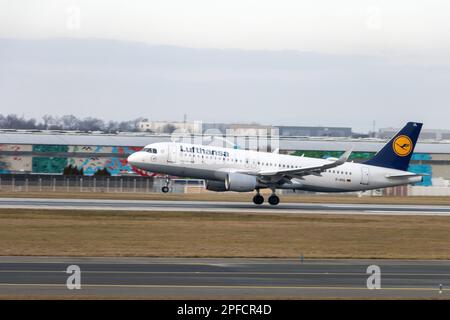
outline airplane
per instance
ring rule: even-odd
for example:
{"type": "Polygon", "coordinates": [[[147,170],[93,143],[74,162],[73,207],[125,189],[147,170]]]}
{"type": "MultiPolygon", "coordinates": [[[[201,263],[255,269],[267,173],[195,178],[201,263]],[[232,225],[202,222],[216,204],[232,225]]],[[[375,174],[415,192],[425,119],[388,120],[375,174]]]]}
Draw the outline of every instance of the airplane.
{"type": "Polygon", "coordinates": [[[160,142],[147,145],[141,150],[130,155],[127,160],[130,165],[141,170],[168,175],[161,192],[168,193],[170,180],[169,176],[188,177],[206,180],[206,189],[218,192],[232,191],[239,192],[246,192],[257,191],[252,201],[258,205],[263,204],[264,198],[260,193],[260,189],[269,188],[272,192],[268,199],[269,204],[276,205],[281,201],[275,193],[276,189],[284,189],[314,191],[319,192],[352,192],[383,188],[415,183],[423,181],[423,175],[407,171],[408,166],[422,127],[422,123],[408,122],[385,146],[370,159],[362,163],[348,162],[352,150],[347,150],[341,157],[324,159],[287,155],[272,153],[176,142],[160,142]]]}

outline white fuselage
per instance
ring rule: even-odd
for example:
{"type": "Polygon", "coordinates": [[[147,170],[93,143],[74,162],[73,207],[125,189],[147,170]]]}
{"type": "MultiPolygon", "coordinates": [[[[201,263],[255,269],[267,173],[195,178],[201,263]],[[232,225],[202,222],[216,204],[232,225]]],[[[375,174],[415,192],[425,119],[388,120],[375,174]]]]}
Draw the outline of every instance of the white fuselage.
{"type": "MultiPolygon", "coordinates": [[[[130,156],[128,160],[131,165],[143,170],[177,176],[222,181],[226,179],[227,174],[235,172],[257,174],[258,172],[284,170],[323,165],[333,161],[330,160],[253,151],[183,143],[155,143],[147,146],[141,151],[137,152],[130,156]]],[[[409,172],[386,168],[350,162],[345,163],[317,174],[311,174],[298,178],[293,178],[290,182],[277,185],[276,188],[283,189],[292,189],[327,192],[336,192],[357,191],[382,188],[413,183],[422,181],[422,177],[404,177],[393,179],[388,178],[389,175],[401,175],[409,172]]]]}

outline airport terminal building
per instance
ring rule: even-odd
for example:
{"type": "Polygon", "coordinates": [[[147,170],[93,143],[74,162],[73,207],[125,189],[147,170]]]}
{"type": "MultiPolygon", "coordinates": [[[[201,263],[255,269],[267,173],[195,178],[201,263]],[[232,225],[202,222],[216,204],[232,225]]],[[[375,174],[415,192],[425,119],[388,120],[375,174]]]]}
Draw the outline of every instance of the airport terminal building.
{"type": "MultiPolygon", "coordinates": [[[[107,169],[112,176],[129,175],[136,174],[126,161],[128,155],[151,143],[171,140],[170,135],[152,135],[144,133],[114,134],[104,134],[68,132],[61,132],[1,131],[0,136],[0,174],[49,174],[58,175],[63,174],[65,168],[69,166],[82,168],[85,176],[93,175],[98,170],[107,169]]],[[[350,161],[361,162],[373,156],[386,143],[387,139],[363,138],[356,139],[343,137],[307,137],[283,136],[277,141],[280,153],[319,158],[338,157],[346,150],[353,147],[353,152],[350,161]]],[[[447,186],[450,179],[450,140],[439,140],[421,139],[416,147],[409,170],[413,172],[427,174],[421,185],[425,186],[447,186]]],[[[245,148],[254,144],[254,137],[240,137],[240,147],[245,148]]]]}

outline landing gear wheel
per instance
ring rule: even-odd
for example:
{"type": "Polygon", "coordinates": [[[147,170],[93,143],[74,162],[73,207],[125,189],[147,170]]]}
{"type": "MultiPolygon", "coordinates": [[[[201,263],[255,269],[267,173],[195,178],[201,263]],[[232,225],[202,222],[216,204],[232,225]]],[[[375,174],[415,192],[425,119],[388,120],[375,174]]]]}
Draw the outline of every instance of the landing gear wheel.
{"type": "Polygon", "coordinates": [[[268,202],[272,205],[278,205],[280,201],[279,197],[276,195],[275,194],[271,195],[268,199],[268,202]]]}
{"type": "Polygon", "coordinates": [[[259,194],[256,194],[253,198],[254,205],[255,204],[259,205],[262,204],[264,201],[264,197],[259,194]]]}
{"type": "Polygon", "coordinates": [[[161,189],[163,193],[167,193],[169,192],[170,176],[166,175],[165,178],[165,182],[164,187],[163,185],[161,189]]]}

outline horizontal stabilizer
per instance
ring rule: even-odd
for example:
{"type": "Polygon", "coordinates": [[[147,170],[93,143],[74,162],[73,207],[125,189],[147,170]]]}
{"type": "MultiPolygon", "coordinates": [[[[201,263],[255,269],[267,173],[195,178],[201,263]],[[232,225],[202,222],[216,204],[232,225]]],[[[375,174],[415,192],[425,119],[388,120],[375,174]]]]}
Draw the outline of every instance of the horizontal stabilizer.
{"type": "Polygon", "coordinates": [[[395,174],[389,175],[391,174],[386,175],[386,178],[394,178],[392,179],[399,178],[418,177],[424,176],[428,176],[428,174],[412,173],[408,173],[404,174],[395,174]]]}

